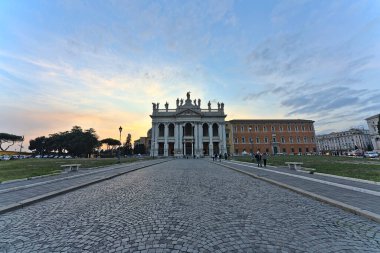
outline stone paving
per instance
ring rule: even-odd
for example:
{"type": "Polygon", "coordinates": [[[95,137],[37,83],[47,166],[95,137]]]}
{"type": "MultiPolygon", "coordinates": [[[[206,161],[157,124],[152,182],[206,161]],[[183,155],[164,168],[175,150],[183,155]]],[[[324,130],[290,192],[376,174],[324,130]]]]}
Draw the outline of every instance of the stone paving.
{"type": "Polygon", "coordinates": [[[318,179],[350,186],[353,186],[373,191],[380,193],[380,185],[371,184],[367,184],[360,182],[356,182],[349,180],[339,179],[331,177],[319,175],[313,175],[305,173],[293,171],[286,168],[265,168],[265,170],[260,170],[257,166],[253,164],[230,162],[229,161],[224,163],[226,164],[244,171],[256,174],[256,175],[277,181],[285,184],[291,186],[326,197],[330,198],[336,201],[339,201],[348,205],[362,209],[380,215],[380,197],[369,194],[363,193],[342,188],[293,177],[294,176],[275,173],[271,173],[271,170],[282,172],[289,174],[299,175],[310,178],[318,179]]]}
{"type": "Polygon", "coordinates": [[[179,159],[139,170],[44,201],[32,205],[0,216],[0,252],[199,252],[380,252],[380,228],[379,224],[325,204],[208,162],[202,159],[190,160],[179,159]]]}

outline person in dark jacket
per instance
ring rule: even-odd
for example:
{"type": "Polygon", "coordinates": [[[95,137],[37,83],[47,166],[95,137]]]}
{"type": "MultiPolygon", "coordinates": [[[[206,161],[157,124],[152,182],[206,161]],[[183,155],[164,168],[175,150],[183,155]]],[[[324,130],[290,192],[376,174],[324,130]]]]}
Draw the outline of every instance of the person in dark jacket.
{"type": "Polygon", "coordinates": [[[267,152],[265,152],[262,154],[262,158],[264,165],[265,168],[266,166],[268,156],[267,152]]]}
{"type": "Polygon", "coordinates": [[[262,156],[260,152],[261,151],[257,151],[256,155],[255,156],[257,164],[258,167],[262,167],[261,162],[262,156]]]}

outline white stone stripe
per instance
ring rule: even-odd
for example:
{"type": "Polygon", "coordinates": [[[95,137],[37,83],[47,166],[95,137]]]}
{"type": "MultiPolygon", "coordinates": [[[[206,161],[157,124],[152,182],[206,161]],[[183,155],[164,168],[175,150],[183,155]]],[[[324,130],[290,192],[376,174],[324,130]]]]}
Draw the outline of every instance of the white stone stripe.
{"type": "Polygon", "coordinates": [[[241,163],[233,162],[229,161],[229,163],[236,164],[242,166],[251,167],[256,169],[274,173],[290,176],[307,180],[324,184],[329,185],[330,185],[346,189],[355,191],[372,195],[380,197],[380,192],[361,188],[342,184],[338,183],[331,182],[318,179],[311,178],[303,176],[293,174],[282,172],[271,170],[260,168],[250,165],[246,165],[241,163]]]}

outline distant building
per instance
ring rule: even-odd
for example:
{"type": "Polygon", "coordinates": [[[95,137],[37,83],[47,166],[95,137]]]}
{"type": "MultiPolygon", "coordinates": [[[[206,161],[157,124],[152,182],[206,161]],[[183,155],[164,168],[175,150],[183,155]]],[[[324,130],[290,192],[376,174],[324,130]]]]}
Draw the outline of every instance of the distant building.
{"type": "Polygon", "coordinates": [[[378,132],[378,126],[379,116],[380,114],[377,114],[366,119],[368,126],[372,144],[374,149],[375,150],[380,152],[380,136],[378,132]]]}
{"type": "Polygon", "coordinates": [[[227,131],[229,134],[227,137],[227,146],[232,154],[236,155],[249,154],[256,151],[267,152],[273,154],[281,153],[288,154],[308,153],[317,152],[315,138],[314,121],[310,120],[292,119],[277,119],[267,120],[243,119],[241,120],[231,120],[227,122],[227,131]]]}
{"type": "Polygon", "coordinates": [[[146,152],[148,146],[149,140],[149,138],[147,137],[140,137],[139,139],[134,141],[134,149],[139,145],[144,145],[144,148],[146,152]]]}
{"type": "Polygon", "coordinates": [[[366,150],[372,146],[370,135],[368,130],[360,129],[354,129],[354,128],[347,131],[328,133],[330,134],[318,135],[316,136],[318,150],[323,153],[342,154],[349,151],[357,149],[366,150]]]}
{"type": "Polygon", "coordinates": [[[207,105],[209,108],[201,109],[201,99],[190,100],[190,93],[188,91],[186,100],[182,99],[177,99],[175,108],[170,110],[167,101],[162,109],[159,108],[159,103],[153,103],[152,121],[151,147],[150,152],[151,156],[195,156],[199,157],[228,152],[226,151],[226,135],[225,122],[224,103],[217,103],[217,108],[212,109],[209,101],[207,105]]]}

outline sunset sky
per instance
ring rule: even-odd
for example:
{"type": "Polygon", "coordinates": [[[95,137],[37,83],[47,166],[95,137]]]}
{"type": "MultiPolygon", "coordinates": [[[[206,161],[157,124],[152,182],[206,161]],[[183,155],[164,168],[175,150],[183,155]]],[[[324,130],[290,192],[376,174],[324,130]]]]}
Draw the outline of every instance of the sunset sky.
{"type": "Polygon", "coordinates": [[[260,119],[295,118],[315,120],[316,133],[322,133],[347,129],[353,126],[366,126],[365,118],[380,113],[380,1],[332,1],[328,0],[314,1],[221,1],[184,1],[94,1],[67,0],[63,1],[1,0],[0,8],[0,131],[25,136],[27,141],[40,136],[67,130],[76,124],[85,129],[94,128],[101,139],[110,137],[119,139],[118,127],[123,126],[123,141],[130,132],[133,139],[144,136],[151,125],[152,102],[158,102],[163,106],[167,100],[170,108],[174,108],[176,98],[186,98],[186,91],[191,91],[192,98],[200,98],[204,108],[210,99],[215,108],[217,102],[224,102],[227,119],[260,119]]]}

